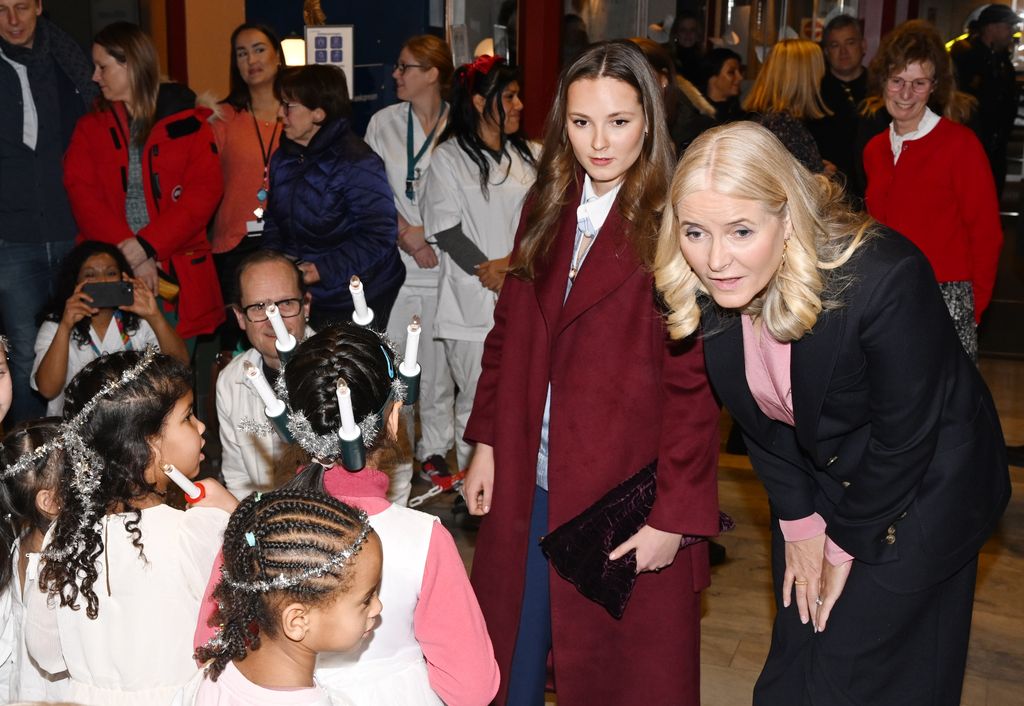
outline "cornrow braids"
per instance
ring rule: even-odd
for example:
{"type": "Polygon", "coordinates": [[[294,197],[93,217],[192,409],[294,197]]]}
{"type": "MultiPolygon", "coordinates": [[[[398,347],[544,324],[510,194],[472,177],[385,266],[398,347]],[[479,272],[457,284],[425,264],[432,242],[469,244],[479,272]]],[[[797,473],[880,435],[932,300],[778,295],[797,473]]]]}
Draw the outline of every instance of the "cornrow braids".
{"type": "Polygon", "coordinates": [[[208,674],[215,681],[230,660],[243,660],[249,652],[259,649],[262,637],[274,638],[278,632],[277,613],[288,601],[297,600],[311,606],[327,605],[350,587],[352,577],[348,567],[371,531],[365,514],[322,492],[284,488],[268,493],[253,493],[240,503],[232,515],[224,535],[222,576],[212,595],[219,605],[210,621],[220,625],[215,637],[195,651],[195,659],[209,663],[208,674]]]}
{"type": "MultiPolygon", "coordinates": [[[[368,454],[376,454],[378,466],[396,445],[396,440],[385,431],[389,402],[400,401],[406,393],[397,374],[400,358],[390,343],[371,330],[348,322],[327,327],[301,343],[285,365],[277,383],[278,395],[289,404],[290,428],[303,448],[316,459],[330,466],[339,450],[337,433],[341,423],[335,383],[340,378],[345,380],[351,391],[354,416],[359,421],[368,454]]],[[[323,488],[303,483],[304,487],[323,488]]]]}

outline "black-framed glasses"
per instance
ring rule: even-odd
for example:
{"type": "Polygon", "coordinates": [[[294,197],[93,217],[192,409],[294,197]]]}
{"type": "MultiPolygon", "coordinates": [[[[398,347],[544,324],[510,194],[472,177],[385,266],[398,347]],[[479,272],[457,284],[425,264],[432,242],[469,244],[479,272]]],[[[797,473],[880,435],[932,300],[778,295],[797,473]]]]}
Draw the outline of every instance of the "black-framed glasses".
{"type": "MultiPolygon", "coordinates": [[[[303,300],[300,298],[289,298],[273,302],[283,318],[290,318],[299,315],[302,309],[303,300]]],[[[262,302],[242,307],[242,311],[246,319],[252,323],[259,323],[267,320],[266,307],[270,305],[270,302],[262,302]]]]}
{"type": "Polygon", "coordinates": [[[407,70],[411,68],[415,68],[424,69],[431,68],[424,65],[414,64],[409,64],[402,62],[398,62],[394,65],[393,69],[399,72],[400,75],[404,75],[407,70]]]}

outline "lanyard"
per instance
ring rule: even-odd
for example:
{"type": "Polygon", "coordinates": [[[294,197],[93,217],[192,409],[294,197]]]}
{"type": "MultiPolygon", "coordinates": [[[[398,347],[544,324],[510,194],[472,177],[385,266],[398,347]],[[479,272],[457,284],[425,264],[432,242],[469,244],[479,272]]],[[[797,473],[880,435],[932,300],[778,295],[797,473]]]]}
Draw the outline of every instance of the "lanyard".
{"type": "MultiPolygon", "coordinates": [[[[129,336],[125,330],[120,312],[115,312],[113,318],[118,330],[124,350],[129,351],[133,350],[132,344],[129,336]]],[[[92,350],[98,359],[103,353],[94,341],[92,335],[90,335],[89,343],[92,350]]]]}
{"type": "Polygon", "coordinates": [[[418,153],[413,154],[414,146],[413,138],[414,128],[413,122],[414,116],[411,103],[408,110],[407,131],[407,170],[405,195],[411,201],[415,202],[415,195],[414,184],[418,177],[416,165],[433,143],[434,136],[447,108],[447,104],[443,103],[438,117],[433,128],[426,138],[418,153]]]}
{"type": "Polygon", "coordinates": [[[269,143],[265,146],[262,136],[258,121],[251,106],[249,106],[259,143],[263,166],[262,184],[257,193],[257,199],[261,204],[267,201],[269,186],[269,164],[274,142],[280,125],[280,121],[275,121],[275,125],[270,138],[269,143]]]}

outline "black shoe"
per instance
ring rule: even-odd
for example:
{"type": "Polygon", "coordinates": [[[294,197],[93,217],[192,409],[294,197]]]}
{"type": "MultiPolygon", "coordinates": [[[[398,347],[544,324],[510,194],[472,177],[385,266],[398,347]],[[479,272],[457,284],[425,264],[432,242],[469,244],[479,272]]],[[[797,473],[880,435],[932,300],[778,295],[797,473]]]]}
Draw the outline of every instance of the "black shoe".
{"type": "Polygon", "coordinates": [[[1020,445],[1018,446],[1007,446],[1006,448],[1009,465],[1013,466],[1024,467],[1024,445],[1020,445]]]}
{"type": "Polygon", "coordinates": [[[428,482],[433,482],[434,477],[451,475],[446,461],[444,457],[438,454],[435,454],[428,457],[421,465],[421,469],[418,474],[420,478],[428,482]]]}
{"type": "Polygon", "coordinates": [[[717,566],[723,564],[726,560],[726,548],[722,545],[714,541],[709,540],[709,562],[710,566],[717,566]]]}

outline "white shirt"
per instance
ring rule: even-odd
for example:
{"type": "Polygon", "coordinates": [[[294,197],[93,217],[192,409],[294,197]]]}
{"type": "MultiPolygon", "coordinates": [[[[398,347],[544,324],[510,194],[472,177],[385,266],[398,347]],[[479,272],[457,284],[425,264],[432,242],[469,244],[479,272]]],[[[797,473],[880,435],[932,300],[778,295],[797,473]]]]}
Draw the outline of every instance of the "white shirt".
{"type": "Polygon", "coordinates": [[[71,702],[100,706],[128,706],[169,704],[175,693],[193,677],[197,668],[192,658],[192,642],[201,602],[230,515],[221,509],[197,506],[184,511],[160,505],[142,510],[139,524],[145,555],[143,560],[124,525],[135,513],[105,515],[100,525],[105,548],[97,560],[98,577],[94,586],[99,602],[97,620],[88,619],[82,597],[78,598],[79,610],[48,605],[47,596],[36,590],[27,595],[25,633],[29,653],[44,670],[54,673],[66,667],[71,677],[71,702]]]}
{"type": "Polygon", "coordinates": [[[23,627],[25,619],[25,598],[31,592],[39,592],[38,583],[39,553],[28,553],[24,588],[20,584],[19,561],[20,554],[20,540],[16,540],[11,553],[12,575],[10,583],[0,596],[0,619],[4,626],[0,643],[0,654],[7,654],[2,671],[4,680],[0,685],[0,702],[7,703],[26,701],[48,702],[53,701],[66,701],[70,688],[66,670],[57,675],[49,675],[38,668],[28,655],[23,627]]]}
{"type": "MultiPolygon", "coordinates": [[[[433,150],[428,148],[417,162],[414,174],[415,201],[406,197],[406,178],[408,174],[407,131],[409,115],[409,103],[401,102],[382,109],[372,116],[366,130],[365,141],[384,161],[388,181],[395,196],[396,211],[412,226],[423,225],[418,203],[423,187],[423,178],[429,166],[433,150]]],[[[399,248],[400,255],[407,270],[405,285],[437,287],[439,268],[422,269],[413,257],[399,248]]],[[[426,134],[419,119],[413,116],[413,153],[417,154],[426,140],[426,134]]],[[[443,131],[447,121],[448,109],[445,103],[445,109],[433,136],[435,142],[443,131]]],[[[430,245],[439,256],[440,252],[435,245],[430,245]]]]}
{"type": "Polygon", "coordinates": [[[23,124],[22,143],[31,150],[35,150],[38,137],[38,116],[28,76],[27,66],[14,61],[8,57],[0,49],[0,58],[11,66],[18,78],[22,96],[23,124]]]}
{"type": "MultiPolygon", "coordinates": [[[[265,415],[265,406],[253,387],[245,381],[244,366],[245,361],[257,366],[262,366],[262,357],[258,350],[252,348],[233,359],[218,375],[216,386],[216,403],[222,452],[221,469],[227,489],[240,500],[255,491],[267,492],[276,488],[275,467],[287,446],[265,415]]],[[[313,335],[313,330],[307,326],[305,337],[313,335]]]]}
{"type": "MultiPolygon", "coordinates": [[[[462,232],[490,259],[505,258],[511,251],[524,199],[536,177],[536,170],[511,147],[498,164],[490,155],[489,198],[485,198],[480,186],[479,169],[453,138],[436,147],[424,181],[420,209],[427,237],[432,240],[436,234],[461,224],[462,232]]],[[[478,277],[465,272],[442,252],[435,334],[436,338],[483,342],[493,325],[493,313],[497,295],[483,286],[478,277]]],[[[530,143],[534,155],[539,154],[539,145],[530,143]]]]}
{"type": "MultiPolygon", "coordinates": [[[[47,416],[61,416],[64,402],[63,389],[80,370],[98,357],[92,346],[78,344],[73,335],[69,343],[68,362],[65,382],[60,394],[47,403],[47,416]]],[[[46,321],[40,327],[35,344],[35,357],[30,378],[30,386],[37,391],[36,374],[44,357],[55,337],[59,326],[58,322],[46,321]]],[[[101,342],[95,329],[90,326],[90,338],[103,354],[115,353],[126,349],[115,320],[112,319],[101,342]]],[[[143,351],[151,345],[159,351],[159,344],[155,333],[147,322],[140,319],[138,329],[129,335],[132,350],[143,351]]]]}
{"type": "Polygon", "coordinates": [[[896,133],[895,122],[890,123],[889,130],[890,145],[892,150],[894,164],[896,164],[906,142],[922,138],[931,132],[938,124],[940,120],[939,116],[926,106],[923,114],[916,130],[910,131],[902,136],[896,133]]]}

